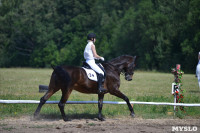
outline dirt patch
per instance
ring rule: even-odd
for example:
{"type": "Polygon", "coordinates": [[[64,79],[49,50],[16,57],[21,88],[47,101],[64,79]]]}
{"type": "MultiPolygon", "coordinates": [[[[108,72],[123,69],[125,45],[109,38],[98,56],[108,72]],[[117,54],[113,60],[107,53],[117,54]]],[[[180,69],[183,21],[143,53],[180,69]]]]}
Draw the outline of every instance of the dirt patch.
{"type": "Polygon", "coordinates": [[[127,118],[105,119],[107,120],[102,122],[96,119],[74,119],[70,121],[66,122],[65,122],[61,119],[53,120],[55,119],[44,119],[34,120],[29,116],[25,116],[27,117],[16,118],[12,118],[8,119],[0,120],[0,132],[3,133],[28,133],[62,133],[95,133],[99,132],[112,133],[125,133],[144,132],[142,133],[149,132],[147,133],[152,132],[152,133],[159,132],[161,133],[166,132],[172,132],[172,126],[193,126],[197,127],[199,133],[200,129],[200,120],[198,119],[155,119],[127,118]]]}

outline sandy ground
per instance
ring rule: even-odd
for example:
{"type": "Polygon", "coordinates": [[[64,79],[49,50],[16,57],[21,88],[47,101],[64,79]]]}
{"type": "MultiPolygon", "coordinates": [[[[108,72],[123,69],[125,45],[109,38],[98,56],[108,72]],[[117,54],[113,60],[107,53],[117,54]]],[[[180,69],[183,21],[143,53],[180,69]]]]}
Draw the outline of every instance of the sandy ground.
{"type": "Polygon", "coordinates": [[[25,117],[17,118],[12,118],[0,120],[0,133],[100,133],[98,132],[107,133],[159,133],[172,132],[172,126],[179,126],[183,127],[187,126],[192,127],[197,127],[197,131],[194,132],[199,133],[200,133],[200,120],[198,119],[156,119],[126,118],[117,118],[113,119],[109,118],[102,122],[96,119],[74,119],[70,121],[66,122],[65,122],[61,119],[42,119],[34,120],[29,116],[23,116],[25,117]]]}

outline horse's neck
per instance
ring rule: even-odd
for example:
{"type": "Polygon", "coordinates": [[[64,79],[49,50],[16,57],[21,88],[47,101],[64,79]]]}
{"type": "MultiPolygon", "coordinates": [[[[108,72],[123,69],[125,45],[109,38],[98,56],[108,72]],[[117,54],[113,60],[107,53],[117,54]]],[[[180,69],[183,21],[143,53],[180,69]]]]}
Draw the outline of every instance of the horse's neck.
{"type": "Polygon", "coordinates": [[[112,60],[110,63],[114,66],[120,69],[123,69],[127,61],[122,60],[124,61],[116,60],[112,60]]]}

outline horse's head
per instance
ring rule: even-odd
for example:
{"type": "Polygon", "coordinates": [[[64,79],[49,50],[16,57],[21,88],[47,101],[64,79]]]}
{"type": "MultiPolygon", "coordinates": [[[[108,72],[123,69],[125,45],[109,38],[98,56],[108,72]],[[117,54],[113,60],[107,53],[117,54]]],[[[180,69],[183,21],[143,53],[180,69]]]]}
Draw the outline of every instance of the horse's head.
{"type": "Polygon", "coordinates": [[[137,57],[135,56],[134,55],[133,59],[131,59],[128,63],[127,61],[127,65],[123,68],[123,73],[125,74],[125,78],[127,81],[131,81],[134,73],[135,63],[137,57]]]}
{"type": "Polygon", "coordinates": [[[134,73],[135,64],[137,56],[136,58],[136,56],[132,57],[134,56],[124,55],[122,56],[121,56],[110,61],[111,64],[115,66],[116,66],[119,71],[119,73],[124,73],[125,77],[125,78],[127,81],[131,81],[134,73]]]}

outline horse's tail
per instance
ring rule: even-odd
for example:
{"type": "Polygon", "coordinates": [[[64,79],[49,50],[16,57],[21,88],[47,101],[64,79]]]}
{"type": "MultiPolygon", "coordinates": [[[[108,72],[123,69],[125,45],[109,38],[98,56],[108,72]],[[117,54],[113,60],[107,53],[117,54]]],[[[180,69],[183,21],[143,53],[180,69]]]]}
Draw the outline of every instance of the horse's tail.
{"type": "Polygon", "coordinates": [[[63,86],[67,87],[68,86],[70,81],[71,81],[71,79],[68,72],[61,67],[62,66],[58,66],[54,67],[56,66],[51,66],[54,70],[55,74],[57,75],[59,82],[60,80],[59,84],[60,82],[63,86]]]}

